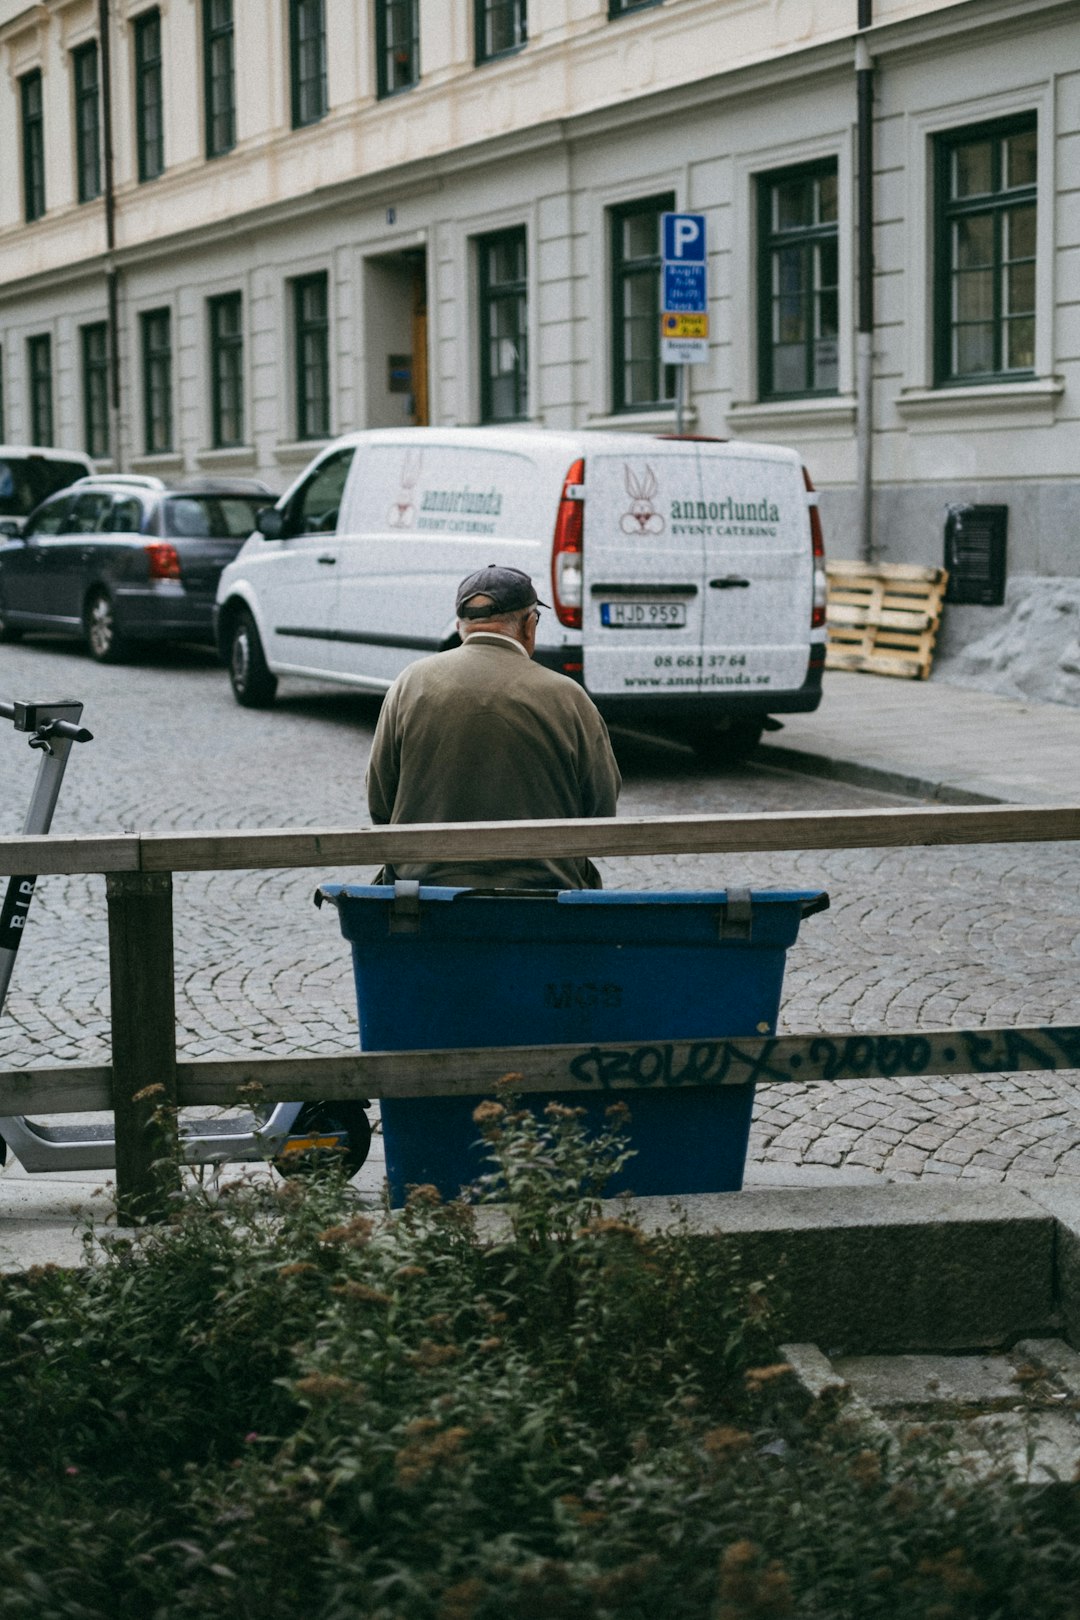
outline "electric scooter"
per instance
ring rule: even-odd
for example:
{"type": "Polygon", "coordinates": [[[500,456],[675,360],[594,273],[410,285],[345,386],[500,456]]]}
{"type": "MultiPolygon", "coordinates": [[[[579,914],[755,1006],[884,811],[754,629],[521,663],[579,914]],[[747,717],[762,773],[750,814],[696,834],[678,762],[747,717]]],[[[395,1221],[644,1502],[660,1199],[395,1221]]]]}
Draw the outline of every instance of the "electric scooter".
{"type": "MultiPolygon", "coordinates": [[[[284,1175],[307,1167],[314,1153],[341,1152],[349,1175],[357,1173],[367,1157],[372,1130],[362,1100],[305,1103],[285,1102],[213,1118],[179,1123],[180,1150],[185,1162],[201,1164],[270,1161],[284,1175]]],[[[0,702],[0,720],[12,720],[16,731],[28,735],[29,747],[42,755],[23,830],[24,837],[48,834],[72,746],[93,741],[92,733],[80,725],[84,704],[73,699],[56,702],[0,702]]],[[[7,1146],[27,1172],[109,1169],[115,1167],[115,1141],[109,1124],[48,1125],[20,1116],[0,1117],[0,1164],[5,1163],[7,1146]]],[[[0,912],[0,1013],[4,1004],[37,881],[35,876],[12,876],[0,912]]]]}

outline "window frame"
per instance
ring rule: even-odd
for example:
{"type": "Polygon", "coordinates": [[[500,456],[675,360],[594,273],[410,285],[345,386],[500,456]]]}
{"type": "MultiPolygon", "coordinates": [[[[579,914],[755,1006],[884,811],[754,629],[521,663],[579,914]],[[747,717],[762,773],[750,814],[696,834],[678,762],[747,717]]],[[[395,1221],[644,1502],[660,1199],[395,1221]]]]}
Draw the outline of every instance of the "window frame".
{"type": "MultiPolygon", "coordinates": [[[[757,398],[762,403],[831,398],[840,394],[841,300],[840,171],[836,157],[826,157],[759,173],[754,177],[757,191],[757,398]],[[805,386],[796,390],[778,389],[773,382],[772,299],[772,256],[781,242],[798,247],[810,255],[817,244],[830,240],[836,244],[837,280],[834,288],[837,311],[836,350],[836,382],[828,387],[805,386]],[[771,189],[793,179],[813,180],[831,174],[836,183],[836,218],[831,222],[794,227],[784,232],[773,231],[768,203],[771,189]]],[[[804,304],[809,306],[804,343],[804,379],[809,383],[813,367],[814,305],[822,290],[811,272],[802,289],[804,304]]]]}
{"type": "Polygon", "coordinates": [[[332,383],[330,367],[330,280],[328,271],[320,270],[294,278],[291,282],[293,335],[293,378],[297,442],[319,441],[332,437],[332,383]],[[306,341],[311,338],[319,340],[321,334],[321,349],[315,370],[322,373],[321,397],[316,403],[316,408],[321,410],[321,424],[309,419],[309,393],[306,383],[310,368],[305,352],[306,341]],[[324,301],[323,313],[315,317],[305,317],[303,306],[305,293],[317,287],[321,289],[324,301]]]}
{"type": "Polygon", "coordinates": [[[529,362],[530,358],[528,297],[529,289],[528,229],[523,224],[508,226],[475,238],[477,261],[479,348],[480,420],[484,425],[529,421],[529,362]],[[499,305],[511,302],[518,303],[517,342],[520,363],[514,368],[516,402],[523,408],[510,415],[495,415],[492,409],[492,394],[496,377],[507,373],[493,374],[489,366],[491,339],[488,314],[499,305]],[[502,282],[492,281],[489,271],[489,253],[511,240],[520,245],[523,268],[521,276],[502,282]]]}
{"type": "Polygon", "coordinates": [[[611,386],[611,411],[613,415],[630,415],[673,408],[676,398],[675,367],[663,364],[660,355],[662,233],[661,214],[677,210],[675,194],[669,191],[613,204],[608,209],[608,236],[610,255],[609,295],[611,386]],[[628,402],[625,398],[624,316],[622,309],[621,289],[629,276],[655,275],[655,380],[660,392],[650,399],[628,402]],[[656,214],[656,254],[625,260],[622,249],[622,225],[629,217],[648,212],[656,214]],[[664,392],[669,380],[671,393],[664,392]]]}
{"type": "Polygon", "coordinates": [[[663,4],[665,0],[608,0],[608,21],[613,21],[625,16],[629,16],[641,11],[655,8],[663,4]]]}
{"type": "Polygon", "coordinates": [[[83,414],[83,436],[87,454],[94,459],[107,459],[110,453],[109,436],[109,363],[108,322],[103,320],[80,325],[79,335],[83,414]],[[101,338],[101,355],[91,353],[91,344],[101,338]]]}
{"type": "Polygon", "coordinates": [[[374,0],[375,15],[376,67],[377,99],[383,99],[410,91],[421,81],[420,51],[419,0],[374,0]],[[405,83],[391,84],[387,69],[387,56],[391,47],[388,43],[388,24],[391,6],[404,5],[409,6],[410,22],[410,35],[409,54],[412,67],[412,77],[405,83]]]}
{"type": "Polygon", "coordinates": [[[321,121],[329,110],[327,76],[327,41],[325,0],[289,0],[289,34],[290,104],[292,128],[296,129],[308,127],[321,121]],[[307,40],[301,39],[301,17],[308,14],[317,18],[317,40],[318,72],[306,78],[301,78],[302,52],[307,40]],[[313,109],[305,106],[305,89],[310,83],[316,86],[316,101],[313,109]]]}
{"type": "Polygon", "coordinates": [[[1030,382],[1038,375],[1039,209],[1040,118],[1038,108],[1031,111],[969,123],[935,133],[933,140],[932,169],[933,251],[931,333],[931,382],[935,390],[1030,382]],[[993,219],[992,314],[994,370],[964,373],[952,369],[952,340],[955,327],[952,306],[953,265],[951,247],[952,225],[957,219],[988,215],[993,219]],[[1008,209],[1029,206],[1035,209],[1035,249],[1030,261],[1033,265],[1032,366],[1006,369],[1001,366],[1004,333],[1008,322],[1003,312],[1002,285],[1006,262],[1002,255],[1002,220],[1008,209]],[[1002,142],[1010,135],[1033,131],[1036,137],[1035,180],[1021,187],[1004,191],[999,186],[968,201],[948,197],[952,151],[978,137],[993,141],[992,169],[995,180],[1000,176],[1002,142]]]}
{"type": "Polygon", "coordinates": [[[47,209],[45,182],[45,145],[43,75],[41,68],[35,68],[19,77],[20,101],[20,124],[22,148],[23,209],[25,222],[31,223],[43,217],[47,209]],[[31,108],[29,104],[32,94],[36,90],[37,108],[31,108]]]}
{"type": "Polygon", "coordinates": [[[85,203],[97,199],[102,191],[101,132],[100,97],[101,93],[99,47],[96,37],[71,51],[71,59],[76,145],[76,186],[78,203],[85,203]],[[92,82],[84,82],[84,69],[92,63],[92,82]]]}
{"type": "Polygon", "coordinates": [[[240,448],[245,442],[245,399],[243,305],[243,293],[236,289],[207,298],[207,332],[209,344],[211,443],[214,449],[240,448]],[[235,313],[235,324],[228,330],[222,318],[235,313]],[[226,433],[226,423],[230,415],[234,418],[234,433],[226,433]],[[225,397],[231,393],[231,402],[225,397]]]}
{"type": "Polygon", "coordinates": [[[27,337],[27,372],[31,442],[46,448],[53,446],[55,425],[53,399],[52,333],[37,333],[27,337]],[[38,361],[44,355],[44,366],[38,361]]]}
{"type": "Polygon", "coordinates": [[[208,160],[225,155],[236,146],[235,39],[235,20],[232,0],[202,0],[203,89],[204,101],[204,137],[205,153],[208,160]],[[214,21],[215,8],[227,5],[227,22],[214,21]],[[225,59],[224,71],[216,71],[220,64],[215,61],[219,48],[225,59]],[[218,139],[214,127],[220,123],[224,125],[224,136],[218,139]],[[219,101],[215,87],[223,87],[223,94],[219,101]]]}
{"type": "Polygon", "coordinates": [[[493,61],[498,61],[517,54],[528,45],[528,0],[474,0],[474,59],[477,66],[493,61]],[[487,49],[487,26],[493,15],[495,8],[510,10],[514,33],[521,35],[514,44],[497,49],[487,49]]]}
{"type": "Polygon", "coordinates": [[[133,35],[135,139],[138,181],[145,184],[159,177],[165,169],[164,92],[163,58],[160,8],[153,7],[131,19],[133,35]],[[156,114],[157,132],[152,129],[152,117],[156,114]]]}
{"type": "Polygon", "coordinates": [[[172,311],[169,305],[140,311],[140,356],[142,391],[144,456],[152,456],[174,453],[174,424],[172,390],[172,311]],[[163,343],[155,341],[154,322],[162,322],[165,338],[163,343]],[[156,423],[163,424],[160,439],[156,438],[156,423]],[[162,407],[159,413],[154,402],[160,397],[162,407]]]}

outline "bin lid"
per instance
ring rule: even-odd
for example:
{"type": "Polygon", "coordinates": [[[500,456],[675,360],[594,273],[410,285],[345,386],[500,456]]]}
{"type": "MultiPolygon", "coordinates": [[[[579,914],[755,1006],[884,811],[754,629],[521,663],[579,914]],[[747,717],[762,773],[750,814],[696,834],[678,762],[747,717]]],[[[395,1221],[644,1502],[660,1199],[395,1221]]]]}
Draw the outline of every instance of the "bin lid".
{"type": "Polygon", "coordinates": [[[390,934],[451,941],[478,940],[530,943],[549,941],[642,944],[742,943],[784,946],[795,940],[801,919],[830,906],[825,891],[728,889],[717,891],[536,890],[484,890],[399,883],[393,886],[325,884],[316,891],[315,904],[332,903],[338,911],[343,935],[354,943],[385,938],[390,934]]]}

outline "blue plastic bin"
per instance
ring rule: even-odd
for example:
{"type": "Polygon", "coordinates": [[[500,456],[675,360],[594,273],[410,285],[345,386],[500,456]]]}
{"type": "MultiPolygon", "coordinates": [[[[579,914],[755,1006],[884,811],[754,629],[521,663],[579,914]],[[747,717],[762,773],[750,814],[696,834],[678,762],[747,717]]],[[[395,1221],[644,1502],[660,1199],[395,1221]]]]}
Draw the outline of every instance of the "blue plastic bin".
{"type": "MultiPolygon", "coordinates": [[[[352,946],[362,1048],[367,1051],[564,1043],[639,1042],[774,1033],[787,948],[795,941],[802,917],[829,904],[826,894],[787,891],[658,893],[568,891],[527,894],[442,888],[372,887],[327,885],[318,894],[337,906],[343,934],[352,946]]],[[[741,1186],[754,1091],[746,1084],[533,1094],[527,1101],[539,1108],[553,1100],[587,1108],[590,1126],[598,1129],[611,1102],[621,1097],[631,1108],[630,1140],[636,1154],[610,1189],[644,1195],[738,1190],[741,1186]]],[[[480,1098],[472,1097],[384,1099],[380,1103],[391,1200],[400,1206],[410,1184],[430,1183],[451,1198],[489,1166],[472,1114],[480,1098]]]]}

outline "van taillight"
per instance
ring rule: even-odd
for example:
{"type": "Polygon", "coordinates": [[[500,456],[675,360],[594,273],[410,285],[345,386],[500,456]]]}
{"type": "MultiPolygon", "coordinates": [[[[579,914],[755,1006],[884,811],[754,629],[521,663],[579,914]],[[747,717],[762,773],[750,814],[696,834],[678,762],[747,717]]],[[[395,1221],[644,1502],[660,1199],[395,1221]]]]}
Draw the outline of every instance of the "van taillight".
{"type": "Polygon", "coordinates": [[[176,547],[166,542],[149,543],[145,548],[149,566],[150,579],[172,579],[179,580],[181,576],[180,561],[176,547]]]}
{"type": "Polygon", "coordinates": [[[572,463],[564,481],[555,524],[551,570],[554,608],[559,622],[566,627],[580,629],[582,625],[583,571],[584,458],[572,463]]]}
{"type": "Polygon", "coordinates": [[[811,628],[822,627],[826,621],[827,581],[823,537],[817,494],[807,469],[803,465],[802,472],[807,493],[813,565],[813,586],[811,628]]]}

